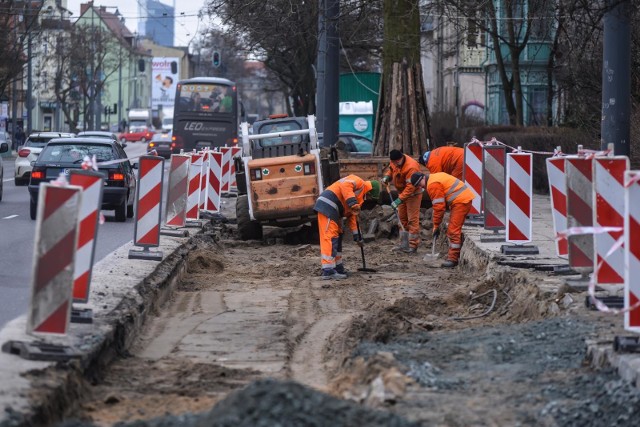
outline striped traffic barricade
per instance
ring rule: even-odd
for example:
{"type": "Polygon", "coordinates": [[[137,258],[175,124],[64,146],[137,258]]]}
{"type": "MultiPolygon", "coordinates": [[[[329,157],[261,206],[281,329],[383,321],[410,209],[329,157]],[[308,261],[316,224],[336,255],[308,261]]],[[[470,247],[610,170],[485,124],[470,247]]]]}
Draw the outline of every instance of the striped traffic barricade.
{"type": "Polygon", "coordinates": [[[74,263],[77,245],[78,225],[82,200],[82,187],[67,185],[60,186],[50,183],[42,183],[39,189],[36,220],[31,296],[27,320],[27,334],[66,334],[70,321],[74,273],[74,263]]]}
{"type": "Polygon", "coordinates": [[[236,171],[235,162],[235,158],[241,155],[242,148],[237,147],[232,147],[231,150],[230,172],[229,185],[229,192],[237,192],[236,171]]]}
{"type": "Polygon", "coordinates": [[[640,308],[630,309],[640,303],[640,280],[635,279],[640,276],[640,239],[637,237],[640,236],[640,171],[625,171],[625,177],[624,228],[624,264],[626,267],[624,271],[624,281],[625,285],[624,294],[625,319],[624,324],[625,329],[633,332],[640,333],[640,308]]]}
{"type": "Polygon", "coordinates": [[[202,166],[200,178],[200,184],[199,205],[198,209],[202,212],[205,208],[206,200],[206,195],[208,183],[209,173],[208,175],[209,165],[209,161],[211,150],[206,149],[201,152],[202,156],[202,166]]]}
{"type": "Polygon", "coordinates": [[[506,239],[504,234],[498,232],[506,229],[506,146],[494,144],[483,146],[482,183],[482,192],[484,224],[484,229],[493,231],[493,234],[486,234],[481,236],[481,242],[502,242],[506,239]]]}
{"type": "Polygon", "coordinates": [[[134,232],[134,245],[142,248],[144,250],[130,249],[128,259],[140,259],[161,261],[163,257],[162,251],[150,251],[149,248],[160,246],[161,203],[164,169],[164,158],[156,156],[141,156],[139,160],[139,172],[137,185],[136,210],[134,232]]]}
{"type": "Polygon", "coordinates": [[[207,188],[205,200],[204,211],[210,213],[220,213],[221,195],[222,163],[223,155],[221,152],[209,152],[209,167],[207,171],[208,176],[207,183],[207,188]]]}
{"type": "Polygon", "coordinates": [[[186,217],[187,221],[187,225],[191,225],[197,221],[199,226],[199,221],[200,217],[199,213],[201,176],[202,175],[203,159],[203,153],[190,153],[189,179],[187,203],[186,217]]]}
{"type": "MultiPolygon", "coordinates": [[[[629,159],[625,156],[610,157],[595,157],[593,167],[593,227],[624,227],[624,181],[625,173],[629,168],[629,159]]],[[[594,235],[594,241],[595,255],[594,260],[595,284],[620,285],[624,283],[624,248],[618,248],[612,251],[615,244],[623,235],[622,231],[598,233],[594,235]]]]}
{"type": "MultiPolygon", "coordinates": [[[[565,163],[565,173],[567,193],[567,228],[582,227],[593,227],[593,158],[581,156],[567,156],[565,163]]],[[[568,239],[568,256],[570,268],[580,273],[583,277],[577,281],[571,281],[573,286],[581,286],[587,284],[589,274],[593,271],[594,261],[594,241],[593,234],[569,234],[568,239]]]]}
{"type": "MultiPolygon", "coordinates": [[[[565,156],[555,156],[546,159],[546,164],[549,186],[554,233],[557,236],[567,229],[567,196],[565,172],[565,156]]],[[[555,239],[556,253],[558,257],[564,258],[568,258],[568,245],[567,238],[563,236],[555,239]]]]}
{"type": "Polygon", "coordinates": [[[532,177],[533,155],[529,153],[524,153],[519,146],[517,152],[507,154],[506,163],[506,241],[514,245],[502,245],[502,253],[510,255],[539,254],[538,246],[524,244],[532,242],[532,177]]]}
{"type": "Polygon", "coordinates": [[[233,150],[232,147],[221,147],[220,150],[223,156],[222,159],[222,169],[221,192],[224,193],[228,193],[230,190],[230,175],[232,160],[232,154],[233,150]]]}
{"type": "Polygon", "coordinates": [[[161,235],[178,236],[176,237],[188,236],[188,230],[175,230],[186,225],[186,213],[188,190],[188,180],[189,168],[191,157],[187,155],[179,154],[172,154],[170,160],[167,199],[165,206],[165,222],[164,227],[161,231],[161,235]]]}
{"type": "MultiPolygon", "coordinates": [[[[100,213],[102,204],[103,184],[103,175],[95,171],[74,169],[70,171],[69,181],[71,185],[76,185],[82,188],[82,200],[80,210],[79,225],[76,254],[74,269],[73,302],[84,303],[89,302],[90,287],[100,213]]],[[[82,309],[72,306],[71,321],[75,323],[92,323],[92,310],[88,308],[82,309]]]]}
{"type": "Polygon", "coordinates": [[[475,197],[474,197],[468,218],[465,222],[466,225],[476,225],[481,226],[484,222],[482,216],[483,209],[482,202],[482,174],[483,154],[482,143],[476,140],[465,144],[464,153],[463,178],[468,187],[475,197]]]}

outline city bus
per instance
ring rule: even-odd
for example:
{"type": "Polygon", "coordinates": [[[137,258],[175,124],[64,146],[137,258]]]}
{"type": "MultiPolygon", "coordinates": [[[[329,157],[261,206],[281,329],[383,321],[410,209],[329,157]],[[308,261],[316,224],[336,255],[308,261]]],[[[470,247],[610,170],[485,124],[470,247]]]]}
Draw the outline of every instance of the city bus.
{"type": "Polygon", "coordinates": [[[180,81],[177,86],[174,111],[172,139],[175,151],[182,149],[186,152],[207,147],[212,148],[238,145],[238,132],[241,116],[236,83],[224,78],[198,77],[180,81]]]}

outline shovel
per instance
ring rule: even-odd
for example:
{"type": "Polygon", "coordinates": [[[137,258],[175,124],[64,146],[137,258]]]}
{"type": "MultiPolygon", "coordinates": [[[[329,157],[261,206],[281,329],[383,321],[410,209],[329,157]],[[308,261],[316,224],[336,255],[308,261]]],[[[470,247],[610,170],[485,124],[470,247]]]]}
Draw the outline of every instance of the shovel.
{"type": "MultiPolygon", "coordinates": [[[[395,212],[398,223],[400,230],[399,236],[400,238],[400,249],[409,249],[409,234],[404,228],[401,221],[397,208],[393,208],[394,212],[395,212]]],[[[387,191],[391,196],[391,192],[388,183],[387,186],[387,191]]]]}
{"type": "MultiPolygon", "coordinates": [[[[362,258],[363,267],[362,268],[358,268],[358,271],[374,273],[378,271],[377,270],[370,268],[366,268],[366,263],[363,245],[362,243],[360,246],[362,258]]],[[[362,236],[360,228],[359,222],[356,217],[356,221],[358,232],[358,237],[361,242],[362,240],[362,236]]]]}
{"type": "Polygon", "coordinates": [[[425,254],[424,258],[423,256],[423,261],[428,261],[437,260],[439,256],[439,254],[436,254],[435,250],[436,244],[436,239],[432,239],[432,249],[430,254],[425,254]]]}

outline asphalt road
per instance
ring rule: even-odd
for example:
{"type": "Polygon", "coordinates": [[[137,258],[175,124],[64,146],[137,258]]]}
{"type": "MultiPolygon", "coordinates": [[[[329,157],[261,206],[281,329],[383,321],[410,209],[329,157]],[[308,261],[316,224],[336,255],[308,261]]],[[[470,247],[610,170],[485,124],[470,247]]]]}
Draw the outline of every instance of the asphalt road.
{"type": "MultiPolygon", "coordinates": [[[[16,187],[14,183],[14,159],[6,157],[1,159],[4,164],[4,194],[3,199],[0,203],[0,328],[7,322],[27,311],[30,299],[33,256],[35,222],[29,218],[29,194],[26,186],[16,187]]],[[[99,226],[95,259],[96,263],[112,251],[133,239],[134,227],[134,219],[129,219],[124,223],[115,222],[113,211],[103,211],[105,223],[99,226]]],[[[131,159],[146,152],[146,144],[138,143],[129,143],[125,150],[131,159]]]]}

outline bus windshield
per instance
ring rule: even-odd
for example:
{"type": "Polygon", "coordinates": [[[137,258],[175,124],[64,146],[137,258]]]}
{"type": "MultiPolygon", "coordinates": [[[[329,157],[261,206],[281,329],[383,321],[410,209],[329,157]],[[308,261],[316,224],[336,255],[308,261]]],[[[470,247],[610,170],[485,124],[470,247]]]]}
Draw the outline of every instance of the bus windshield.
{"type": "Polygon", "coordinates": [[[224,113],[233,113],[235,92],[233,87],[220,84],[186,84],[181,86],[178,101],[178,112],[188,112],[205,111],[224,113]]]}
{"type": "Polygon", "coordinates": [[[198,77],[178,82],[173,117],[173,140],[176,144],[176,148],[188,151],[195,149],[208,148],[212,149],[220,147],[238,145],[239,109],[238,94],[234,82],[223,78],[207,77],[198,77]]]}

